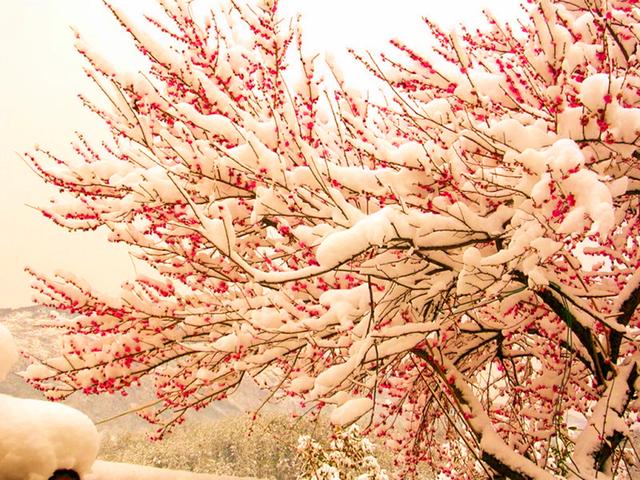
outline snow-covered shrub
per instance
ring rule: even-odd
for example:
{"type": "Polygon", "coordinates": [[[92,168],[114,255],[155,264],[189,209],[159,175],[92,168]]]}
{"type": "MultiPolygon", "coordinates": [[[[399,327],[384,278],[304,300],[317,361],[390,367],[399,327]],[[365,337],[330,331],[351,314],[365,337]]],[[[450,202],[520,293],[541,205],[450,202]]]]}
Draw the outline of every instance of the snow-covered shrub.
{"type": "Polygon", "coordinates": [[[229,394],[246,376],[311,408],[335,407],[331,421],[344,426],[365,415],[374,420],[370,431],[402,454],[397,463],[410,475],[421,461],[449,478],[504,477],[547,480],[566,469],[577,478],[627,474],[626,463],[612,461],[629,439],[630,425],[638,422],[640,362],[640,6],[636,0],[530,0],[517,30],[488,16],[487,30],[445,32],[426,20],[436,47],[396,40],[383,55],[356,56],[383,88],[384,103],[350,86],[338,69],[306,49],[297,23],[281,18],[276,0],[212,2],[211,16],[199,16],[189,0],[158,0],[166,16],[143,23],[131,19],[122,8],[110,7],[146,60],[147,71],[133,74],[106,62],[79,38],[77,47],[88,61],[87,72],[108,98],[102,105],[83,99],[89,108],[103,118],[113,137],[101,144],[79,135],[73,146],[78,156],[64,159],[43,148],[28,157],[42,177],[63,192],[41,211],[59,225],[72,230],[105,228],[154,273],[124,282],[119,298],[104,296],[73,275],[33,276],[40,302],[70,312],[63,354],[27,370],[30,380],[54,399],[79,391],[98,393],[121,391],[148,374],[154,378],[158,404],[143,413],[162,433],[185,420],[185,415],[229,394]],[[579,412],[586,419],[579,434],[570,439],[565,420],[569,411],[579,412]]]}
{"type": "Polygon", "coordinates": [[[311,435],[303,435],[299,437],[298,450],[302,463],[301,468],[300,480],[389,480],[386,472],[381,468],[375,455],[375,445],[362,435],[358,426],[354,424],[346,428],[337,430],[328,447],[324,448],[320,443],[312,439],[311,435]]]}

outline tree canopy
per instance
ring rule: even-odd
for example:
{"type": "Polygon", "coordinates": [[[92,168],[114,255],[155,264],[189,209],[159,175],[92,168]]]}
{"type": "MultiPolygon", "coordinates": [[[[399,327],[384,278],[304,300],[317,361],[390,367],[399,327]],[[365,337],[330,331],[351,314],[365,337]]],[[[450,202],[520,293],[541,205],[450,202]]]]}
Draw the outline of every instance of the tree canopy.
{"type": "Polygon", "coordinates": [[[389,52],[377,55],[352,52],[382,88],[376,96],[361,92],[330,63],[306,49],[297,20],[280,18],[276,1],[226,1],[205,18],[192,14],[189,0],[158,0],[166,15],[141,25],[112,4],[106,3],[148,62],[147,70],[132,74],[107,63],[79,38],[77,48],[87,60],[87,73],[103,92],[107,104],[82,99],[109,127],[112,139],[94,143],[80,134],[74,143],[76,157],[63,159],[42,148],[27,156],[44,180],[62,190],[41,213],[68,230],[108,228],[111,240],[130,245],[132,254],[156,272],[123,283],[120,297],[105,296],[71,275],[47,276],[33,272],[38,301],[73,315],[57,323],[65,328],[63,356],[30,365],[25,376],[54,399],[79,391],[93,394],[122,390],[150,375],[160,402],[141,413],[162,432],[183,421],[185,414],[226,396],[246,377],[313,410],[335,405],[329,417],[337,426],[363,419],[366,430],[402,453],[398,464],[409,475],[421,461],[450,478],[548,479],[563,476],[585,479],[603,475],[629,476],[630,428],[638,419],[640,265],[640,84],[638,52],[640,10],[635,0],[534,0],[525,6],[526,16],[519,24],[501,23],[488,14],[486,30],[445,32],[425,18],[435,46],[393,39],[389,52]]]}

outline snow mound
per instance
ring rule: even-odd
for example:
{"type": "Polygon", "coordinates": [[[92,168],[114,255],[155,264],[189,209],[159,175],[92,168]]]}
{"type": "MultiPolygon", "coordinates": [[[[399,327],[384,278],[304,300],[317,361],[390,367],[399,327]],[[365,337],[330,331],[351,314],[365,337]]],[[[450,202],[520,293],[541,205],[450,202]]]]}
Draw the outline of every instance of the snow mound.
{"type": "Polygon", "coordinates": [[[248,477],[241,477],[224,476],[163,469],[145,466],[114,462],[100,461],[99,460],[94,463],[91,474],[86,476],[86,480],[253,480],[248,477]]]}
{"type": "Polygon", "coordinates": [[[5,480],[47,480],[56,469],[73,469],[82,476],[88,473],[97,455],[99,439],[95,425],[86,415],[66,405],[43,401],[17,398],[0,394],[0,479],[5,480]]]}

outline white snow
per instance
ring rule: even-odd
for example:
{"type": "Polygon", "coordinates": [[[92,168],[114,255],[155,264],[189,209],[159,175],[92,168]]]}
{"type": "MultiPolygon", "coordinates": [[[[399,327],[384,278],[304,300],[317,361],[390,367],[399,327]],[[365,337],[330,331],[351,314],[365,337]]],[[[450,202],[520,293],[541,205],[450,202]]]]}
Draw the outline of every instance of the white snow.
{"type": "Polygon", "coordinates": [[[303,375],[292,380],[290,386],[290,390],[294,392],[305,392],[313,388],[315,382],[314,378],[306,375],[303,375]]]}
{"type": "Polygon", "coordinates": [[[318,248],[316,257],[322,266],[335,266],[360,253],[372,245],[380,246],[385,244],[388,240],[394,237],[395,233],[390,218],[392,209],[386,208],[371,215],[364,217],[351,228],[331,234],[325,238],[318,248]]]}
{"type": "Polygon", "coordinates": [[[81,476],[87,473],[95,459],[98,449],[99,439],[96,427],[86,415],[66,405],[36,400],[16,398],[6,395],[0,395],[0,477],[4,480],[47,480],[56,469],[72,469],[78,472],[81,476]]]}
{"type": "Polygon", "coordinates": [[[541,261],[545,260],[563,247],[563,245],[561,242],[557,242],[545,237],[540,237],[531,241],[531,246],[537,250],[541,261]]]}
{"type": "Polygon", "coordinates": [[[472,246],[467,248],[464,252],[463,257],[463,262],[465,266],[472,267],[479,267],[482,260],[482,256],[481,252],[477,248],[472,246]]]}
{"type": "Polygon", "coordinates": [[[336,408],[332,413],[330,419],[332,424],[342,426],[349,424],[355,421],[372,409],[373,405],[373,400],[369,398],[355,398],[347,401],[342,405],[336,408]]]}
{"type": "MultiPolygon", "coordinates": [[[[584,208],[586,213],[592,218],[593,222],[592,230],[597,232],[604,237],[614,227],[615,221],[611,193],[605,184],[599,180],[596,172],[585,170],[581,170],[571,175],[570,175],[564,183],[564,187],[575,196],[577,206],[584,208]]],[[[558,233],[569,233],[574,230],[565,230],[562,224],[558,229],[558,233]]]]}
{"type": "Polygon", "coordinates": [[[581,85],[579,98],[584,105],[591,110],[595,111],[604,106],[604,98],[610,89],[609,82],[609,76],[604,73],[599,73],[586,78],[581,85]]]}

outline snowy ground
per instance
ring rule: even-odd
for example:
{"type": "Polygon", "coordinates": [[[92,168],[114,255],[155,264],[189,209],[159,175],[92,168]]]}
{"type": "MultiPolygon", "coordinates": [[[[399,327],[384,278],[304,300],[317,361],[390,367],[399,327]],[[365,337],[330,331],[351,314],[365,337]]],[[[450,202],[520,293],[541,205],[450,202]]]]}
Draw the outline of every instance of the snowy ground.
{"type": "Polygon", "coordinates": [[[92,467],[92,473],[86,476],[86,480],[242,480],[251,480],[250,477],[242,477],[222,476],[207,474],[195,473],[183,471],[160,469],[151,467],[121,463],[101,461],[97,460],[92,467]]]}

